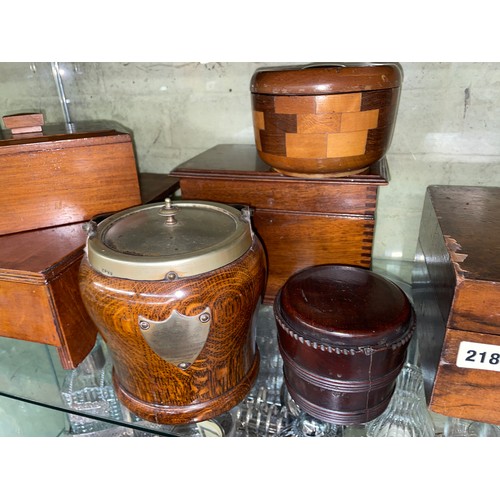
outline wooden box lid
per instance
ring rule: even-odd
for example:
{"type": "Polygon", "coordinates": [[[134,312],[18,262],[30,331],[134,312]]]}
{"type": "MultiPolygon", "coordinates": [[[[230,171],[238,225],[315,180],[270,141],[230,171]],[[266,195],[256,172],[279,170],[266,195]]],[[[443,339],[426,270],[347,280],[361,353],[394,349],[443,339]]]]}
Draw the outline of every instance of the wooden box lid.
{"type": "Polygon", "coordinates": [[[397,63],[313,63],[305,65],[274,67],[265,67],[256,70],[251,80],[250,88],[252,93],[279,95],[318,95],[377,90],[400,87],[403,79],[403,71],[401,65],[397,63]]]}
{"type": "MultiPolygon", "coordinates": [[[[87,238],[87,234],[84,229],[85,222],[78,222],[17,233],[0,235],[0,281],[16,281],[30,283],[47,284],[63,272],[67,265],[81,258],[87,238]]],[[[142,204],[151,203],[164,200],[168,196],[172,196],[179,187],[178,179],[167,174],[140,173],[140,188],[142,204]]],[[[2,310],[0,302],[0,317],[2,310]]]]}
{"type": "Polygon", "coordinates": [[[354,266],[326,264],[306,268],[296,273],[288,279],[281,289],[275,301],[275,311],[292,330],[305,339],[343,349],[369,347],[373,349],[379,349],[397,345],[403,340],[407,341],[414,325],[413,309],[407,296],[397,285],[371,271],[354,266]]]}
{"type": "Polygon", "coordinates": [[[290,214],[333,214],[374,216],[376,207],[378,187],[389,184],[389,175],[386,157],[372,164],[366,172],[350,176],[320,179],[291,177],[279,173],[261,160],[255,147],[251,145],[241,144],[220,144],[198,155],[175,168],[171,174],[179,179],[183,198],[188,199],[201,199],[233,204],[245,204],[255,209],[290,214]]]}
{"type": "MultiPolygon", "coordinates": [[[[500,216],[500,187],[452,186],[436,186],[428,186],[427,193],[428,202],[432,205],[448,253],[441,264],[441,268],[449,265],[453,272],[455,292],[448,320],[448,327],[455,329],[500,335],[500,316],[499,312],[500,296],[500,234],[498,227],[500,216]]],[[[429,272],[434,273],[431,260],[429,272]]]]}
{"type": "Polygon", "coordinates": [[[71,127],[63,123],[45,124],[42,114],[17,114],[4,116],[3,121],[5,129],[0,130],[0,155],[6,155],[16,153],[43,151],[55,148],[61,149],[75,147],[77,141],[83,146],[95,143],[110,142],[130,142],[130,134],[119,124],[108,121],[85,121],[73,123],[71,127]]]}
{"type": "MultiPolygon", "coordinates": [[[[68,265],[82,257],[87,237],[87,234],[84,229],[85,222],[81,222],[4,235],[0,235],[0,280],[7,281],[15,281],[38,284],[47,284],[61,274],[68,265]]],[[[159,174],[141,173],[140,178],[140,188],[141,200],[144,204],[163,200],[167,196],[171,196],[178,188],[178,179],[166,174],[159,174]]],[[[2,309],[0,303],[0,315],[2,309]]]]}
{"type": "Polygon", "coordinates": [[[260,158],[254,144],[219,144],[201,153],[181,164],[172,170],[171,174],[181,180],[193,178],[212,178],[240,180],[257,180],[261,182],[295,183],[297,186],[301,183],[308,183],[312,186],[316,183],[335,186],[348,185],[371,185],[376,186],[387,185],[389,181],[389,174],[386,157],[374,163],[362,174],[320,179],[308,179],[286,176],[274,170],[260,158]]]}
{"type": "Polygon", "coordinates": [[[0,280],[17,281],[38,284],[47,284],[63,272],[67,265],[81,258],[87,235],[83,228],[84,223],[76,223],[67,225],[0,236],[0,280]]]}

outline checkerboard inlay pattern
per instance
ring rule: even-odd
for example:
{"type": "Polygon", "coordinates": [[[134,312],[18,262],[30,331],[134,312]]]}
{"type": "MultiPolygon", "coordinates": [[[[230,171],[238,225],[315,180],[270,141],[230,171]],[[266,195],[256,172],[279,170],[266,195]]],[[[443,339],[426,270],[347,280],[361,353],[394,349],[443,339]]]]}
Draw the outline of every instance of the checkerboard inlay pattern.
{"type": "Polygon", "coordinates": [[[379,90],[327,95],[278,95],[252,94],[254,129],[257,150],[266,154],[292,160],[309,159],[348,159],[361,162],[364,154],[371,156],[378,154],[383,155],[383,150],[388,144],[395,114],[395,102],[399,93],[398,89],[379,90]]]}

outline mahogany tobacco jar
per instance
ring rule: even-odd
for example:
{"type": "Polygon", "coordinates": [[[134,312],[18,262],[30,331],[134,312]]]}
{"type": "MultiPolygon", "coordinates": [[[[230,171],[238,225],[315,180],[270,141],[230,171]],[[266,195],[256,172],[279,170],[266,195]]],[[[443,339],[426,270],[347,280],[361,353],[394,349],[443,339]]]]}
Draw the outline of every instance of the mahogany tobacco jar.
{"type": "Polygon", "coordinates": [[[254,73],[250,85],[252,101],[253,120],[256,148],[262,160],[282,174],[301,177],[333,177],[359,173],[385,155],[391,143],[399,102],[400,91],[403,75],[401,65],[394,63],[373,64],[351,63],[315,64],[300,66],[261,68],[254,73]]]}
{"type": "Polygon", "coordinates": [[[373,272],[359,267],[328,264],[306,268],[291,276],[279,291],[274,304],[274,310],[278,331],[278,343],[283,362],[285,382],[291,396],[301,409],[312,416],[331,423],[347,425],[367,422],[381,414],[388,405],[394,390],[396,381],[405,361],[407,348],[415,327],[415,317],[412,305],[406,295],[396,284],[373,272]]]}
{"type": "Polygon", "coordinates": [[[80,269],[80,289],[84,303],[108,347],[113,363],[113,381],[118,397],[127,408],[143,419],[162,424],[181,424],[207,420],[228,410],[240,402],[251,388],[259,369],[259,355],[255,337],[255,318],[264,292],[266,275],[265,254],[260,241],[253,232],[248,209],[204,201],[167,201],[128,209],[112,215],[90,229],[86,251],[80,269]]]}

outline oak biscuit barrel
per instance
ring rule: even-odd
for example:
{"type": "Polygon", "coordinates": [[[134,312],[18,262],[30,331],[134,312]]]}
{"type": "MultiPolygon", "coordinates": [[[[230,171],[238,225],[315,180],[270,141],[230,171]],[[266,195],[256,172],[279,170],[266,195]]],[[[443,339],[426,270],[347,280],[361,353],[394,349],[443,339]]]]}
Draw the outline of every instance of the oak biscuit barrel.
{"type": "Polygon", "coordinates": [[[394,390],[396,381],[405,361],[407,348],[415,327],[415,315],[409,299],[396,284],[366,269],[350,266],[327,264],[307,268],[291,276],[279,291],[274,304],[274,310],[278,331],[278,343],[283,362],[285,383],[291,396],[301,409],[312,416],[331,423],[347,425],[367,422],[381,414],[387,407],[394,390]]]}
{"type": "Polygon", "coordinates": [[[389,149],[394,129],[398,107],[403,73],[401,66],[396,63],[367,64],[359,63],[340,63],[260,68],[253,75],[250,84],[255,141],[257,150],[262,160],[279,172],[285,175],[301,177],[329,177],[350,175],[363,172],[369,165],[381,159],[389,149]]]}
{"type": "Polygon", "coordinates": [[[133,208],[114,214],[90,229],[86,252],[80,268],[80,289],[85,306],[107,345],[113,362],[113,382],[119,399],[130,410],[143,419],[160,424],[182,424],[202,421],[218,416],[243,400],[258,375],[259,357],[255,336],[255,317],[265,289],[266,271],[265,255],[261,243],[252,230],[248,209],[239,209],[219,203],[166,200],[165,205],[158,203],[133,208]]]}

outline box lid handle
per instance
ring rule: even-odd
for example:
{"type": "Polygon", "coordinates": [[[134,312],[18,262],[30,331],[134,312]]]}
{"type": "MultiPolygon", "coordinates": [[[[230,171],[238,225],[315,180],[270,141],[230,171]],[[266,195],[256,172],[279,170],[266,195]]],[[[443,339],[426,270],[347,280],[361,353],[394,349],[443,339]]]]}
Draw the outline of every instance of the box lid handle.
{"type": "Polygon", "coordinates": [[[42,132],[42,127],[44,123],[43,113],[21,113],[11,115],[3,116],[3,122],[6,127],[12,131],[10,132],[14,135],[20,134],[42,132]]]}

